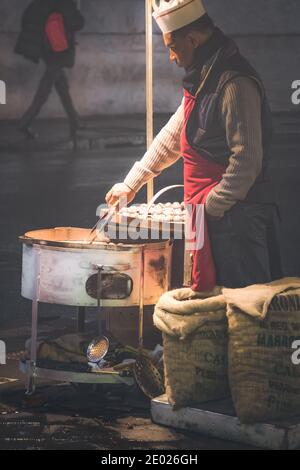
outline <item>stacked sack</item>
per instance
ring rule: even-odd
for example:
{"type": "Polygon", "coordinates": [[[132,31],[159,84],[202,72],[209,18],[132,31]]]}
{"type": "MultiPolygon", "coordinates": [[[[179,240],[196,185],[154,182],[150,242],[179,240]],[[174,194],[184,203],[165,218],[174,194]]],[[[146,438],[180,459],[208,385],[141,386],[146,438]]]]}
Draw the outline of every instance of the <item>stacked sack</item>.
{"type": "Polygon", "coordinates": [[[272,283],[261,285],[255,285],[241,289],[222,289],[227,303],[227,312],[229,327],[229,374],[230,386],[237,415],[243,423],[250,423],[274,420],[283,420],[290,417],[300,416],[300,365],[294,364],[292,358],[294,351],[293,346],[296,340],[300,340],[300,278],[286,278],[272,283]]]}
{"type": "Polygon", "coordinates": [[[154,322],[157,328],[163,332],[165,381],[166,393],[169,401],[175,408],[192,405],[223,398],[229,395],[228,374],[227,365],[228,331],[226,312],[226,302],[220,288],[208,293],[196,293],[189,289],[180,289],[169,292],[163,295],[156,306],[154,316],[154,322]]]}
{"type": "Polygon", "coordinates": [[[254,285],[240,289],[225,289],[217,288],[211,293],[196,293],[189,289],[180,289],[163,294],[156,307],[154,317],[154,323],[163,333],[166,395],[170,403],[175,407],[189,406],[223,398],[231,394],[237,415],[242,423],[253,423],[280,420],[300,416],[300,364],[295,360],[300,354],[296,354],[295,348],[300,349],[300,278],[287,278],[266,284],[254,285]]]}

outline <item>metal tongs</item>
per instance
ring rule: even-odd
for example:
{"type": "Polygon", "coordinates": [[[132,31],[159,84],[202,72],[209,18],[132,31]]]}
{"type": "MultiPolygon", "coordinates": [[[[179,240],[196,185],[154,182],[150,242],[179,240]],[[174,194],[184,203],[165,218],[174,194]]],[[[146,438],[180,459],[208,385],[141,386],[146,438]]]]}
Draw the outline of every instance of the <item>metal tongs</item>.
{"type": "Polygon", "coordinates": [[[100,232],[101,233],[109,222],[112,220],[115,214],[116,207],[118,206],[120,201],[118,199],[110,208],[105,211],[103,215],[100,216],[97,222],[91,230],[89,234],[89,237],[91,237],[89,241],[92,244],[100,232]]]}

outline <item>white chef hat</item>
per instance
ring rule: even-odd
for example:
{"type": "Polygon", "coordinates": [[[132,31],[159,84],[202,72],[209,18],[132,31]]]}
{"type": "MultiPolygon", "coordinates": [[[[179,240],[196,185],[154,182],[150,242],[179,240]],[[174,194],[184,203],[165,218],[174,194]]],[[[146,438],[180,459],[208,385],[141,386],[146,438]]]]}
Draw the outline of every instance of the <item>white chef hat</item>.
{"type": "Polygon", "coordinates": [[[154,11],[153,16],[163,33],[169,33],[177,30],[187,25],[192,23],[206,14],[206,11],[204,6],[202,0],[152,0],[153,7],[154,11]]]}

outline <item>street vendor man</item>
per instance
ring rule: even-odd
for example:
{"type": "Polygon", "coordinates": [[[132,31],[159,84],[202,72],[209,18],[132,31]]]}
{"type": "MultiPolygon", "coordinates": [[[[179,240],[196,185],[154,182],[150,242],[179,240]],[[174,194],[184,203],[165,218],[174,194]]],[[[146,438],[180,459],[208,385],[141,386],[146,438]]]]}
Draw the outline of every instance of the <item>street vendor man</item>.
{"type": "Polygon", "coordinates": [[[216,27],[207,13],[201,0],[153,0],[154,17],[163,34],[164,43],[170,54],[170,60],[186,70],[183,85],[183,100],[178,109],[158,135],[143,158],[134,164],[124,181],[113,186],[106,196],[106,203],[113,204],[121,197],[126,197],[131,202],[142,186],[182,157],[184,161],[184,181],[185,203],[194,205],[203,204],[205,208],[204,247],[193,254],[192,289],[201,292],[209,291],[217,285],[233,288],[268,282],[282,277],[278,233],[278,209],[271,196],[272,185],[267,174],[272,130],[271,115],[262,81],[257,72],[241,54],[235,42],[216,27]]]}

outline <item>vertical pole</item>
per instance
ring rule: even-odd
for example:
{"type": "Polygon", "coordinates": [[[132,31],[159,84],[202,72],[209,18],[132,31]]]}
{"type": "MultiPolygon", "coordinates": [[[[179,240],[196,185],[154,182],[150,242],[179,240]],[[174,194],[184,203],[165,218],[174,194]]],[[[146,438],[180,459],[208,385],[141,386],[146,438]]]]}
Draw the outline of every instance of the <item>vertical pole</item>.
{"type": "Polygon", "coordinates": [[[102,281],[102,276],[103,266],[98,266],[97,285],[97,297],[98,317],[98,325],[99,335],[103,335],[103,328],[102,319],[103,321],[102,314],[102,303],[101,299],[102,281]]]}
{"type": "MultiPolygon", "coordinates": [[[[145,0],[145,14],[146,36],[146,114],[147,146],[148,150],[153,141],[153,133],[154,135],[153,126],[153,38],[152,15],[152,0],[145,0]]],[[[149,203],[152,198],[154,193],[153,186],[153,179],[147,183],[147,202],[149,203]]]]}
{"type": "Polygon", "coordinates": [[[145,285],[144,287],[145,267],[145,248],[142,244],[140,248],[141,252],[141,256],[140,261],[141,265],[140,269],[141,269],[140,279],[139,294],[139,350],[140,352],[143,348],[144,342],[144,291],[145,285]]]}

